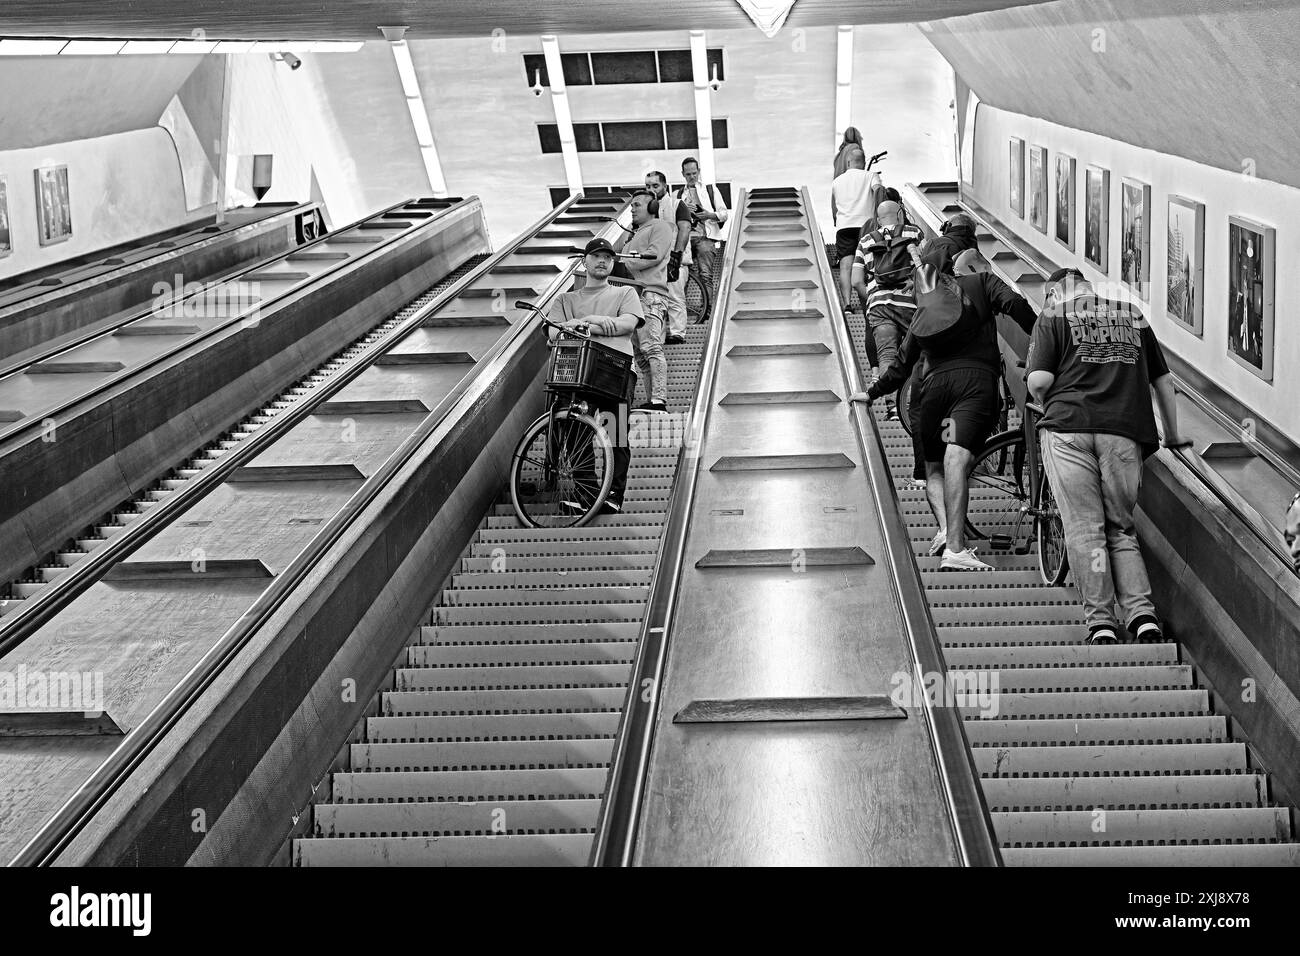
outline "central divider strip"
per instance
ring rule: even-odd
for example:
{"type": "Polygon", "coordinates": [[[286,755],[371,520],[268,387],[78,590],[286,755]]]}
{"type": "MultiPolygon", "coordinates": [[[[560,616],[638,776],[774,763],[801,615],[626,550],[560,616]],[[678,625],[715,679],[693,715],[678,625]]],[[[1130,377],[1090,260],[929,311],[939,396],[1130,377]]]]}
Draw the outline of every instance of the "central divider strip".
{"type": "MultiPolygon", "coordinates": [[[[515,352],[517,343],[540,327],[538,315],[531,313],[513,325],[384,463],[345,504],[248,609],[141,722],[43,826],[8,865],[50,865],[153,749],[310,573],[316,564],[423,445],[478,401],[515,352]]],[[[447,290],[444,295],[409,319],[397,332],[376,344],[346,372],[303,405],[276,422],[197,478],[206,492],[270,443],[257,444],[251,453],[248,448],[272,430],[278,438],[398,341],[422,324],[429,314],[453,299],[576,203],[576,195],[554,210],[447,290]]],[[[170,500],[150,512],[133,529],[148,529],[140,534],[126,534],[77,568],[94,567],[95,575],[71,574],[50,589],[54,592],[74,578],[84,587],[101,576],[108,566],[132,553],[164,526],[160,512],[172,519],[196,503],[202,494],[195,493],[166,513],[170,500]]],[[[75,596],[70,587],[58,592],[59,602],[43,601],[37,613],[23,615],[0,643],[0,655],[22,641],[75,596]]],[[[545,303],[566,286],[579,262],[575,261],[557,275],[539,299],[545,303]]]]}

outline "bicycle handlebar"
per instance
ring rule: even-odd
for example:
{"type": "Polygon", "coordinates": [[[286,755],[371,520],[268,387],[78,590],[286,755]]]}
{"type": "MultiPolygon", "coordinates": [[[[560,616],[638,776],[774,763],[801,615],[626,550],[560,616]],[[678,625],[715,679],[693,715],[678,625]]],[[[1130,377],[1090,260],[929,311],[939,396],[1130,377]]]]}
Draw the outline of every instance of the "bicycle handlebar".
{"type": "Polygon", "coordinates": [[[542,316],[542,327],[551,327],[561,334],[576,338],[587,339],[591,337],[587,327],[583,325],[582,332],[557,323],[542,315],[540,308],[533,303],[523,300],[516,300],[514,304],[516,309],[531,311],[542,316]]]}
{"type": "Polygon", "coordinates": [[[867,164],[866,169],[869,170],[880,160],[887,156],[888,151],[886,150],[872,156],[867,164]]]}
{"type": "MultiPolygon", "coordinates": [[[[641,252],[635,252],[631,253],[612,253],[616,259],[637,259],[648,260],[656,258],[652,254],[641,252]]],[[[585,250],[577,247],[570,247],[570,257],[585,256],[585,250]]]]}

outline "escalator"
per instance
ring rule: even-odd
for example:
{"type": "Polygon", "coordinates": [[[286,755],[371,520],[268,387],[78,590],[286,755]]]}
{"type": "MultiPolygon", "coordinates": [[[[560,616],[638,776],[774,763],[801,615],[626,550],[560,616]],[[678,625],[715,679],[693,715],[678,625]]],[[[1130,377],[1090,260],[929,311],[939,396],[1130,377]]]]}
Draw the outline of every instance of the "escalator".
{"type": "MultiPolygon", "coordinates": [[[[633,449],[623,515],[599,517],[586,527],[573,529],[521,529],[505,490],[480,523],[455,572],[437,595],[426,622],[396,664],[376,716],[368,717],[350,753],[349,770],[333,773],[326,798],[314,806],[312,835],[294,842],[293,863],[300,866],[375,865],[585,865],[589,858],[678,460],[679,443],[670,443],[674,426],[650,429],[642,415],[631,416],[633,449]],[[638,424],[656,440],[637,448],[638,424]]],[[[666,346],[670,374],[668,423],[689,411],[709,324],[689,325],[684,344],[666,346]]]]}

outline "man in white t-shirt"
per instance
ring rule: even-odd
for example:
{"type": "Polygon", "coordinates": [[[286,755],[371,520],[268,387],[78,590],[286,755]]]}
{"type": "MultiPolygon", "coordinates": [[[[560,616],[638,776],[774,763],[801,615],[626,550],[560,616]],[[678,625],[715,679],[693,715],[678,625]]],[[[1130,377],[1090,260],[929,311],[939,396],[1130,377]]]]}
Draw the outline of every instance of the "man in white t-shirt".
{"type": "Polygon", "coordinates": [[[699,162],[693,156],[682,161],[681,167],[685,185],[677,191],[676,197],[684,203],[692,216],[692,227],[690,244],[697,274],[707,289],[712,290],[715,256],[721,245],[725,235],[724,228],[729,216],[729,211],[720,191],[711,183],[701,182],[699,162]]]}
{"type": "Polygon", "coordinates": [[[688,318],[685,299],[686,269],[681,267],[691,264],[690,249],[691,216],[686,206],[671,193],[666,176],[662,171],[652,171],[645,176],[645,186],[659,203],[658,217],[671,225],[676,230],[668,272],[668,326],[665,342],[669,344],[679,344],[685,342],[685,334],[688,318]],[[673,278],[674,270],[678,275],[673,278]]]}
{"type": "Polygon", "coordinates": [[[839,263],[841,301],[846,312],[849,308],[853,259],[862,228],[874,214],[877,193],[883,189],[879,173],[868,174],[865,170],[865,153],[858,148],[849,154],[849,168],[834,180],[832,186],[833,222],[836,228],[836,253],[839,263]]]}

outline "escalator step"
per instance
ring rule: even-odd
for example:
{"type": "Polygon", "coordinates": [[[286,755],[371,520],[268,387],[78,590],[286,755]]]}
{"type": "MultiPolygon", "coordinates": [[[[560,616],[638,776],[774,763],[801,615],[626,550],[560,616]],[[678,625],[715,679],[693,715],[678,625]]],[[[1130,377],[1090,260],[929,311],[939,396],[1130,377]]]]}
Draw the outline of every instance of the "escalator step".
{"type": "Polygon", "coordinates": [[[1289,840],[1291,836],[1288,812],[1281,808],[1254,807],[1138,810],[993,812],[992,817],[996,834],[1004,846],[1034,845],[1044,843],[1110,844],[1200,841],[1268,841],[1289,840]]]}
{"type": "Polygon", "coordinates": [[[1074,774],[1148,774],[1161,773],[1242,771],[1248,769],[1245,745],[1238,743],[1196,743],[1117,746],[1043,746],[1025,747],[971,746],[976,768],[982,776],[1018,776],[1059,773],[1074,774]]]}
{"type": "Polygon", "coordinates": [[[630,670],[628,664],[604,664],[574,665],[557,663],[537,666],[519,665],[487,666],[477,665],[400,668],[395,671],[395,687],[396,691],[443,690],[516,689],[536,687],[592,687],[625,686],[630,670]]]}
{"type": "Polygon", "coordinates": [[[1227,742],[1229,738],[1226,717],[1204,716],[1043,719],[967,720],[965,726],[967,737],[973,745],[999,744],[1009,746],[1046,744],[1073,745],[1082,744],[1227,742]]]}
{"type": "Polygon", "coordinates": [[[549,834],[458,837],[432,837],[348,838],[294,841],[294,866],[584,866],[590,855],[592,836],[584,834],[549,834]]]}
{"type": "Polygon", "coordinates": [[[528,739],[552,737],[599,737],[615,735],[620,719],[619,713],[596,713],[503,715],[392,717],[370,717],[366,723],[366,736],[371,743],[429,740],[528,739]]]}
{"type": "Polygon", "coordinates": [[[536,799],[593,798],[603,792],[607,769],[597,768],[507,770],[503,771],[430,771],[342,772],[334,774],[332,795],[335,802],[404,801],[480,800],[513,797],[530,797],[536,799]]]}
{"type": "MultiPolygon", "coordinates": [[[[997,717],[1058,717],[1176,715],[1203,715],[1209,711],[1209,694],[1201,689],[1178,690],[1138,690],[1123,691],[1111,690],[1064,693],[1000,692],[988,706],[997,717]]],[[[978,709],[972,706],[963,710],[965,714],[976,713],[978,709]]]]}
{"type": "Polygon", "coordinates": [[[1057,847],[1005,849],[1001,853],[1005,866],[1128,866],[1161,867],[1180,866],[1193,867],[1248,866],[1300,866],[1300,843],[1280,844],[1245,844],[1118,847],[1057,847]]]}
{"type": "Polygon", "coordinates": [[[382,698],[382,711],[384,716],[502,714],[619,711],[627,698],[626,689],[621,687],[507,690],[385,692],[382,698]]]}
{"type": "Polygon", "coordinates": [[[1266,802],[1266,777],[1251,772],[1137,776],[1066,776],[1022,778],[985,778],[981,781],[990,810],[1023,810],[1110,807],[1215,806],[1257,806],[1266,802]]]}
{"type": "Polygon", "coordinates": [[[351,745],[351,765],[354,771],[422,771],[501,770],[596,767],[607,767],[613,751],[613,738],[507,741],[475,741],[444,743],[365,743],[351,745]]]}
{"type": "Polygon", "coordinates": [[[484,835],[505,841],[510,836],[532,833],[589,833],[595,829],[601,801],[592,799],[562,800],[508,800],[466,803],[323,804],[315,807],[315,836],[327,838],[362,836],[455,836],[484,835]]]}

